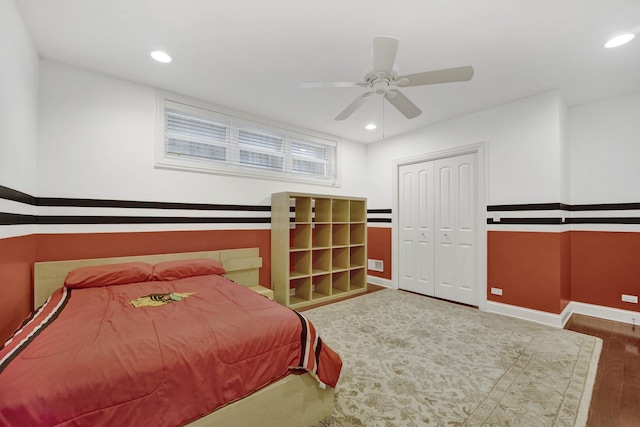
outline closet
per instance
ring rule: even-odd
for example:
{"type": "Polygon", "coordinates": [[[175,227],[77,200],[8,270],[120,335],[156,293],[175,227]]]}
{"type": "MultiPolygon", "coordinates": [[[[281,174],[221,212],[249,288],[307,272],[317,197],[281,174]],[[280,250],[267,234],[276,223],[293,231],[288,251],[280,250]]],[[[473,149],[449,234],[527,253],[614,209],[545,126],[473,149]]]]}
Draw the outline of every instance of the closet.
{"type": "Polygon", "coordinates": [[[398,168],[398,250],[399,288],[464,304],[477,305],[477,282],[475,275],[477,259],[476,252],[476,211],[477,183],[475,167],[477,154],[466,154],[457,156],[402,165],[398,168]]]}

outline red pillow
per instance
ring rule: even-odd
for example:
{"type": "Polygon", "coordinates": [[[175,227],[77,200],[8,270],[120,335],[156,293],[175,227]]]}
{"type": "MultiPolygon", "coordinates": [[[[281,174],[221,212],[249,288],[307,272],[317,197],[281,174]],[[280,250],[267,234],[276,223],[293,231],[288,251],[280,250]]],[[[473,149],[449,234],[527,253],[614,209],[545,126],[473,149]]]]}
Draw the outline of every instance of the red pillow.
{"type": "Polygon", "coordinates": [[[156,264],[153,268],[153,280],[164,281],[175,280],[188,277],[207,275],[222,274],[227,272],[220,263],[212,259],[192,259],[188,260],[169,261],[156,264]]]}
{"type": "Polygon", "coordinates": [[[132,262],[130,263],[109,264],[103,265],[77,268],[68,273],[65,279],[64,286],[68,288],[84,288],[133,283],[149,281],[152,277],[153,267],[151,264],[140,262],[132,262]]]}

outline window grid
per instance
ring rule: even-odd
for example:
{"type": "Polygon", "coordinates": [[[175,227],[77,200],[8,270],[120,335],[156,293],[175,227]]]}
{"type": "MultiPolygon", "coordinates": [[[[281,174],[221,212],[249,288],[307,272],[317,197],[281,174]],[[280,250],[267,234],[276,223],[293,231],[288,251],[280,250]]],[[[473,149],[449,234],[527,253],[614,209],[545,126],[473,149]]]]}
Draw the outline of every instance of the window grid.
{"type": "Polygon", "coordinates": [[[164,118],[164,158],[179,158],[182,167],[189,168],[189,161],[194,161],[193,169],[201,170],[204,164],[211,164],[210,169],[215,172],[222,166],[226,172],[231,168],[242,174],[242,171],[262,171],[275,177],[294,179],[299,178],[316,180],[321,182],[334,184],[336,179],[336,149],[335,142],[316,141],[311,137],[307,140],[285,130],[266,126],[261,126],[238,119],[234,120],[216,113],[192,107],[181,109],[179,104],[170,107],[171,101],[165,99],[164,118]]]}

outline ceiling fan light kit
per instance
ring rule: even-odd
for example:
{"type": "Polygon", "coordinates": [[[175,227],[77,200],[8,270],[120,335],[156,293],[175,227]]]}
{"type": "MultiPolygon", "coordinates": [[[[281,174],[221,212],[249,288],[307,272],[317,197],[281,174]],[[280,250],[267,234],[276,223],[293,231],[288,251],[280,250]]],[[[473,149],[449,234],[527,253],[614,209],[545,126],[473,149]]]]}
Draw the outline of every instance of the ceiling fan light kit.
{"type": "Polygon", "coordinates": [[[301,83],[300,88],[323,88],[362,87],[368,90],[358,97],[336,116],[334,120],[344,120],[349,117],[374,94],[380,95],[398,110],[409,120],[422,114],[422,110],[401,92],[398,88],[468,81],[473,77],[474,71],[472,67],[468,66],[423,72],[402,76],[398,76],[393,72],[399,39],[388,36],[375,36],[373,42],[373,71],[365,76],[362,82],[323,82],[301,83]]]}

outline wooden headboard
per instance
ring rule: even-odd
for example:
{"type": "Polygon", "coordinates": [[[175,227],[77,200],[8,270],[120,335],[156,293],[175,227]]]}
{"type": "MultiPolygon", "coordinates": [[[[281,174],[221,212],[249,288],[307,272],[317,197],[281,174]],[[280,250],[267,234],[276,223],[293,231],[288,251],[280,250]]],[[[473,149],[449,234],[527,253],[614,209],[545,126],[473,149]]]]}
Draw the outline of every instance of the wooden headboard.
{"type": "Polygon", "coordinates": [[[207,258],[219,261],[227,272],[225,276],[245,286],[255,286],[259,284],[259,269],[262,265],[262,259],[259,255],[259,248],[245,248],[241,249],[234,249],[214,251],[179,253],[106,258],[44,262],[34,263],[34,310],[43,304],[53,291],[61,287],[68,273],[75,268],[127,262],[146,262],[152,264],[166,261],[207,258]]]}

